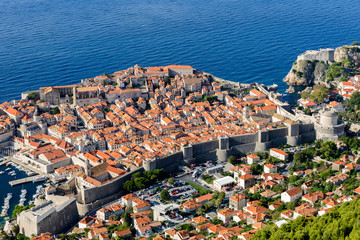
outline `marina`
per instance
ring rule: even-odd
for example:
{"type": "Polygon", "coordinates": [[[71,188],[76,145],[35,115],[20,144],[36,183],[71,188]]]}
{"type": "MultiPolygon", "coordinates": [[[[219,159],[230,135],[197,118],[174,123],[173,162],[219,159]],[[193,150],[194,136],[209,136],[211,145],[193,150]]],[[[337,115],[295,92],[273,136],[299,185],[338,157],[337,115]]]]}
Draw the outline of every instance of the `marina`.
{"type": "Polygon", "coordinates": [[[20,197],[20,201],[18,205],[20,206],[24,206],[24,204],[26,201],[26,197],[27,191],[26,189],[22,189],[21,192],[20,197]]]}
{"type": "Polygon", "coordinates": [[[4,217],[8,216],[8,212],[10,207],[10,201],[12,197],[12,193],[8,193],[6,198],[4,200],[4,204],[2,208],[2,212],[1,212],[0,216],[4,217]]]}
{"type": "Polygon", "coordinates": [[[6,162],[2,161],[0,167],[0,181],[4,183],[2,187],[2,191],[0,193],[0,205],[1,209],[0,216],[0,226],[3,226],[5,222],[5,218],[11,217],[13,211],[16,205],[21,205],[25,206],[34,203],[34,198],[40,194],[42,194],[43,183],[39,182],[33,183],[33,178],[39,177],[38,174],[15,163],[7,161],[6,162]],[[12,184],[8,184],[8,182],[12,182],[12,184]],[[9,175],[11,172],[13,176],[9,175]]]}

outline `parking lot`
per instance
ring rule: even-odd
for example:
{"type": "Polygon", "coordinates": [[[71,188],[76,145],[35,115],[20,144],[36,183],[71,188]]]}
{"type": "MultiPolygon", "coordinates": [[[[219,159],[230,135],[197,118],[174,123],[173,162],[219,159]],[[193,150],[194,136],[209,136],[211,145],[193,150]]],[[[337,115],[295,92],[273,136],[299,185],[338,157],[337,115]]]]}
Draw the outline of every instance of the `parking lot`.
{"type": "Polygon", "coordinates": [[[161,191],[165,189],[169,192],[171,200],[178,203],[185,201],[191,198],[191,196],[198,193],[192,186],[186,184],[184,180],[175,179],[175,183],[172,185],[168,184],[168,182],[164,181],[160,183],[155,184],[146,189],[144,189],[135,193],[136,194],[143,196],[143,199],[148,201],[153,205],[157,205],[162,203],[166,203],[160,197],[160,195],[161,191]]]}

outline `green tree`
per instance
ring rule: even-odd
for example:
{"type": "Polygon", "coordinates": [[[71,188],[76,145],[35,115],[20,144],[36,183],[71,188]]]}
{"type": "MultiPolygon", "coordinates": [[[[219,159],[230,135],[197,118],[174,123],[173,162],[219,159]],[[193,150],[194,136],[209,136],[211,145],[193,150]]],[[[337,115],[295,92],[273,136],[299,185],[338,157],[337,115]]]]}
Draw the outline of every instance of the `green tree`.
{"type": "Polygon", "coordinates": [[[312,97],[310,98],[319,103],[321,103],[325,100],[324,99],[328,97],[329,93],[329,89],[323,84],[319,84],[321,85],[315,85],[314,88],[314,92],[309,96],[312,97]]]}
{"type": "Polygon", "coordinates": [[[162,190],[160,194],[160,198],[165,201],[166,201],[170,200],[170,196],[169,192],[165,189],[163,190],[162,190]]]}
{"type": "Polygon", "coordinates": [[[28,99],[31,100],[36,100],[36,93],[32,91],[28,94],[28,99]]]}
{"type": "Polygon", "coordinates": [[[232,155],[233,156],[230,156],[227,160],[229,163],[233,164],[233,165],[237,163],[237,161],[236,157],[232,155]]]}
{"type": "Polygon", "coordinates": [[[309,99],[311,94],[311,91],[305,91],[305,90],[301,92],[301,98],[305,99],[309,99]]]}
{"type": "Polygon", "coordinates": [[[60,113],[60,109],[56,106],[56,107],[50,110],[50,114],[55,115],[60,113]]]}
{"type": "Polygon", "coordinates": [[[164,79],[164,81],[166,85],[170,84],[170,80],[172,79],[168,76],[167,75],[164,79]]]}
{"type": "Polygon", "coordinates": [[[132,224],[132,220],[131,216],[129,212],[125,211],[123,215],[124,221],[124,222],[127,226],[131,226],[132,224]]]}
{"type": "Polygon", "coordinates": [[[172,177],[168,179],[168,184],[173,185],[175,183],[175,179],[172,177]]]}
{"type": "Polygon", "coordinates": [[[137,177],[139,178],[135,178],[134,182],[136,186],[139,190],[145,187],[148,181],[149,180],[144,177],[137,177]]]}
{"type": "Polygon", "coordinates": [[[346,105],[351,109],[349,110],[355,111],[355,109],[358,109],[360,105],[360,92],[355,92],[349,97],[351,98],[347,100],[346,105]]]}
{"type": "Polygon", "coordinates": [[[129,180],[127,181],[123,184],[123,188],[127,191],[130,192],[136,189],[136,186],[133,180],[129,180]]]}
{"type": "Polygon", "coordinates": [[[254,175],[258,175],[262,174],[263,170],[263,167],[260,165],[256,163],[254,163],[250,166],[252,167],[250,168],[252,172],[254,175]]]}

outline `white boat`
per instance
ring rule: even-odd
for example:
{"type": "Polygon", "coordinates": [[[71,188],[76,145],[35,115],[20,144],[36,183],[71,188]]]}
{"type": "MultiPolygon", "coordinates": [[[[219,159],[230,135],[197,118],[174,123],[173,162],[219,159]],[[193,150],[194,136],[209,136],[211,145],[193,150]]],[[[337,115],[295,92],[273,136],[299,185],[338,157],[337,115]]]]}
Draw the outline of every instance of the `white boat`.
{"type": "Polygon", "coordinates": [[[4,171],[0,171],[0,175],[6,173],[4,171]]]}
{"type": "Polygon", "coordinates": [[[10,171],[12,169],[10,168],[6,168],[5,171],[10,171]]]}
{"type": "Polygon", "coordinates": [[[33,183],[38,182],[44,181],[48,179],[47,178],[46,176],[37,176],[39,177],[35,177],[33,180],[33,183]]]}

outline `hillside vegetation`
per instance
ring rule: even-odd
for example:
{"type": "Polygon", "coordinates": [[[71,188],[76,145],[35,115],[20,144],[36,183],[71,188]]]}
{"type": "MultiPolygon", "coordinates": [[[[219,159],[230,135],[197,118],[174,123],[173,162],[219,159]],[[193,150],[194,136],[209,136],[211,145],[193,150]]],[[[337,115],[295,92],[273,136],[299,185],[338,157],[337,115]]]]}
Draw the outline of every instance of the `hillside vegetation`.
{"type": "Polygon", "coordinates": [[[346,240],[356,240],[360,239],[360,198],[349,202],[344,203],[342,207],[337,207],[331,210],[331,211],[320,217],[311,217],[307,218],[303,217],[299,217],[293,221],[289,221],[289,224],[284,224],[279,228],[275,225],[270,225],[258,232],[251,240],[275,240],[286,239],[307,240],[305,239],[328,240],[334,239],[339,240],[343,239],[346,240]]]}

